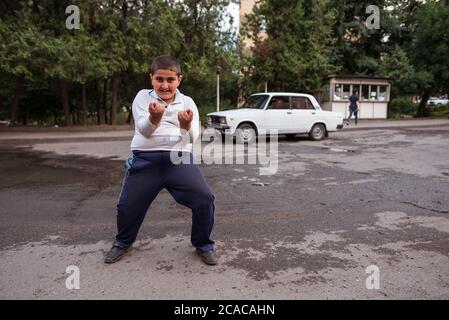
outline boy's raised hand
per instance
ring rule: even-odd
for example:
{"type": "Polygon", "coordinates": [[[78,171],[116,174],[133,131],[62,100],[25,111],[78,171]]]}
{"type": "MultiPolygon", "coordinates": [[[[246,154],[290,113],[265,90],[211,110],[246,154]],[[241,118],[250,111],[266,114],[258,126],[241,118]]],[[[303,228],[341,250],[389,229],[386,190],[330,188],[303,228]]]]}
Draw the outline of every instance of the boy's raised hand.
{"type": "Polygon", "coordinates": [[[180,128],[185,130],[187,131],[190,129],[192,120],[193,118],[193,113],[191,109],[187,109],[186,111],[182,111],[178,113],[178,119],[180,124],[180,128]]]}
{"type": "Polygon", "coordinates": [[[158,125],[160,122],[164,113],[165,109],[164,105],[154,102],[153,102],[149,104],[149,106],[150,120],[153,125],[158,125]]]}

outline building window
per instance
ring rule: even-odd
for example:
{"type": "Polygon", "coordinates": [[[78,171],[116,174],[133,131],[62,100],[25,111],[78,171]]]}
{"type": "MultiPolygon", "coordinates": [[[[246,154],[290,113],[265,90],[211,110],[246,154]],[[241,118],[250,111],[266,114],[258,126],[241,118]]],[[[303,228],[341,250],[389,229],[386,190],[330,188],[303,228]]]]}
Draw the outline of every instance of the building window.
{"type": "Polygon", "coordinates": [[[334,97],[334,101],[348,100],[350,96],[350,89],[351,85],[347,84],[337,84],[339,83],[335,84],[334,97]]]}
{"type": "Polygon", "coordinates": [[[360,98],[360,85],[358,84],[355,84],[351,85],[350,97],[353,93],[354,95],[354,91],[357,91],[357,94],[360,98]]]}
{"type": "Polygon", "coordinates": [[[350,94],[351,96],[350,89],[350,85],[348,84],[344,84],[343,87],[343,100],[349,100],[350,94]]]}
{"type": "Polygon", "coordinates": [[[371,85],[370,88],[370,100],[377,100],[378,98],[378,86],[376,85],[371,85]]]}
{"type": "Polygon", "coordinates": [[[364,85],[360,86],[362,87],[361,91],[360,98],[361,101],[365,100],[369,100],[369,85],[364,85]]]}
{"type": "Polygon", "coordinates": [[[389,90],[388,85],[383,85],[375,84],[377,85],[361,84],[351,84],[335,83],[333,93],[333,101],[348,101],[350,96],[354,93],[354,90],[357,90],[359,97],[360,101],[388,101],[389,97],[389,90]]]}
{"type": "Polygon", "coordinates": [[[338,101],[342,100],[342,85],[339,84],[335,84],[334,95],[333,99],[334,101],[338,101]]]}
{"type": "Polygon", "coordinates": [[[383,85],[379,86],[379,95],[378,100],[381,101],[386,101],[388,100],[387,91],[387,86],[383,85]]]}

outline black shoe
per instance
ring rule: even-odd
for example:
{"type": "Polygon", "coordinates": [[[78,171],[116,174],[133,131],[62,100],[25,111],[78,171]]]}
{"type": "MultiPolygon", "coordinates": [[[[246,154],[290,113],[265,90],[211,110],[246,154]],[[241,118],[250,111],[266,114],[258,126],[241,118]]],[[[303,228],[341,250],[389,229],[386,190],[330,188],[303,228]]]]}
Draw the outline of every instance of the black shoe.
{"type": "Polygon", "coordinates": [[[208,265],[216,265],[218,261],[217,257],[214,251],[213,250],[207,251],[202,251],[198,249],[196,249],[196,253],[200,256],[201,260],[208,265]]]}
{"type": "Polygon", "coordinates": [[[114,263],[120,260],[126,252],[127,253],[131,248],[131,246],[126,246],[128,247],[122,248],[117,246],[113,246],[109,252],[106,255],[104,262],[109,264],[114,263]]]}

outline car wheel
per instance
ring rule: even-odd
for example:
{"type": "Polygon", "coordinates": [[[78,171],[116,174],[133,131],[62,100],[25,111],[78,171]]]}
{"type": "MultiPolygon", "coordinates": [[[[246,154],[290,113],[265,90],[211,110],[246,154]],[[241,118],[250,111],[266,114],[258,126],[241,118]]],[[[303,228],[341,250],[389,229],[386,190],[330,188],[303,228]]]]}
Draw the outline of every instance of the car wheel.
{"type": "Polygon", "coordinates": [[[213,135],[210,137],[210,141],[219,141],[224,142],[225,140],[225,134],[222,132],[218,130],[215,130],[213,135]]]}
{"type": "Polygon", "coordinates": [[[310,131],[309,134],[310,139],[315,141],[322,140],[326,135],[326,130],[324,125],[322,124],[315,124],[310,131]]]}
{"type": "Polygon", "coordinates": [[[239,126],[238,127],[236,133],[236,142],[240,144],[250,144],[256,141],[257,138],[257,134],[255,129],[253,125],[246,123],[239,126]]]}

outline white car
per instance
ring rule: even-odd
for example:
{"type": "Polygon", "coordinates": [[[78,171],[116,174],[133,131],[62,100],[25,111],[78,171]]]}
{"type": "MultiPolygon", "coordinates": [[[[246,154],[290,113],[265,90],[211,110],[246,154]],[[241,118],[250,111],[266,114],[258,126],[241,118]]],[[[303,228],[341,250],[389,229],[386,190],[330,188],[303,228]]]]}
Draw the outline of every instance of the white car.
{"type": "Polygon", "coordinates": [[[439,106],[440,105],[445,105],[449,104],[449,100],[448,100],[447,96],[442,96],[440,97],[430,97],[427,103],[429,105],[439,106]]]}
{"type": "Polygon", "coordinates": [[[328,136],[328,132],[336,131],[343,128],[343,115],[340,113],[322,110],[318,102],[312,95],[299,93],[259,93],[251,95],[239,109],[208,113],[208,127],[217,130],[222,134],[235,136],[238,143],[250,143],[254,142],[260,132],[269,133],[269,129],[277,129],[279,134],[284,134],[291,136],[302,133],[308,134],[312,140],[320,140],[328,136]]]}

